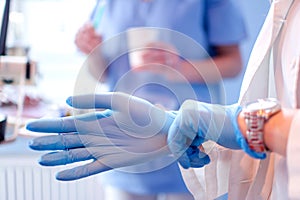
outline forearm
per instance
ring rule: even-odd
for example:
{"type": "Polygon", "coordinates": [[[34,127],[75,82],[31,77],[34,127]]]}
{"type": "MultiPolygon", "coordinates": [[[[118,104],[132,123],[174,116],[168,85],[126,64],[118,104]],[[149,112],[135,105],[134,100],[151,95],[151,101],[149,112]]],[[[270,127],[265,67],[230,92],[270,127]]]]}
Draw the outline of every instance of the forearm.
{"type": "Polygon", "coordinates": [[[203,60],[196,60],[182,61],[180,69],[181,74],[185,76],[189,81],[194,82],[214,82],[219,81],[223,78],[230,78],[238,75],[242,68],[242,61],[240,53],[238,47],[234,46],[235,47],[230,47],[230,50],[226,49],[227,50],[219,50],[219,55],[214,57],[203,60]]]}
{"type": "MultiPolygon", "coordinates": [[[[299,110],[286,109],[282,109],[282,111],[278,113],[273,116],[265,123],[264,130],[264,140],[265,144],[270,151],[275,152],[281,155],[286,156],[286,152],[288,139],[290,130],[290,128],[293,118],[296,113],[296,112],[300,112],[299,110]]],[[[238,117],[238,123],[241,131],[245,138],[246,136],[246,126],[243,114],[241,113],[238,117]]]]}
{"type": "Polygon", "coordinates": [[[108,68],[107,64],[104,58],[103,57],[101,52],[98,52],[101,50],[98,50],[89,55],[87,64],[88,64],[89,73],[97,80],[101,82],[105,82],[107,76],[107,72],[108,68]]]}

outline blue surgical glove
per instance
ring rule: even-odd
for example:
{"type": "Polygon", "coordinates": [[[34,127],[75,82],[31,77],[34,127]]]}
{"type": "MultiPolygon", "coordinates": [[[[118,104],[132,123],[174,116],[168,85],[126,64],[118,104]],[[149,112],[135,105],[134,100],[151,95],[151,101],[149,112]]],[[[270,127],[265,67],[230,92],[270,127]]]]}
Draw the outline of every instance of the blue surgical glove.
{"type": "Polygon", "coordinates": [[[178,159],[183,168],[196,167],[199,161],[208,163],[210,159],[202,154],[198,147],[200,145],[204,142],[210,140],[214,141],[220,145],[232,149],[242,149],[250,155],[256,158],[263,158],[267,155],[263,153],[257,153],[250,150],[245,139],[239,129],[237,121],[238,115],[242,108],[236,104],[228,106],[217,105],[200,102],[192,100],[187,100],[182,105],[176,117],[169,130],[168,137],[168,144],[171,151],[178,159]]]}
{"type": "Polygon", "coordinates": [[[35,150],[54,150],[53,152],[43,155],[40,160],[40,165],[53,166],[67,164],[81,161],[92,160],[92,162],[59,172],[56,179],[63,180],[72,180],[81,178],[112,169],[127,166],[143,163],[159,157],[171,155],[167,145],[167,134],[169,127],[176,116],[171,112],[167,112],[160,108],[142,99],[121,93],[105,93],[94,96],[95,95],[89,95],[71,97],[67,101],[68,104],[78,109],[89,109],[93,108],[102,109],[110,109],[103,111],[96,111],[88,114],[54,119],[42,119],[31,122],[27,124],[27,129],[32,131],[39,132],[59,133],[60,134],[40,137],[35,139],[31,142],[30,147],[35,150]]]}

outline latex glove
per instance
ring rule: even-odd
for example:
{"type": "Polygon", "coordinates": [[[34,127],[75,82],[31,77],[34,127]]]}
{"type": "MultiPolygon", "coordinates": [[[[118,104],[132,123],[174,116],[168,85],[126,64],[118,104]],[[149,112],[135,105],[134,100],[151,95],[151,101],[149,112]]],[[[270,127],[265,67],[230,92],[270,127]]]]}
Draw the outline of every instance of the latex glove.
{"type": "Polygon", "coordinates": [[[265,153],[257,153],[250,150],[245,139],[238,128],[237,117],[241,110],[240,105],[232,105],[228,106],[216,105],[191,100],[187,100],[182,105],[174,121],[169,130],[168,139],[169,148],[175,156],[179,157],[179,162],[184,168],[195,167],[198,161],[203,159],[208,163],[209,161],[207,157],[203,157],[203,154],[199,154],[198,146],[208,140],[216,141],[219,145],[232,149],[242,149],[255,158],[265,158],[265,153]]]}
{"type": "Polygon", "coordinates": [[[29,146],[36,150],[59,150],[43,155],[40,160],[40,165],[51,166],[60,165],[93,159],[92,162],[70,169],[62,171],[57,174],[57,179],[62,180],[73,180],[88,176],[115,168],[133,165],[145,162],[159,157],[171,155],[166,142],[167,132],[170,125],[175,117],[171,112],[167,112],[160,108],[142,99],[121,93],[106,93],[95,96],[89,95],[72,97],[67,100],[68,104],[76,108],[84,109],[99,108],[112,109],[101,112],[97,112],[78,116],[67,117],[55,119],[42,119],[28,123],[26,129],[38,132],[61,133],[57,135],[46,136],[34,139],[29,146]]]}

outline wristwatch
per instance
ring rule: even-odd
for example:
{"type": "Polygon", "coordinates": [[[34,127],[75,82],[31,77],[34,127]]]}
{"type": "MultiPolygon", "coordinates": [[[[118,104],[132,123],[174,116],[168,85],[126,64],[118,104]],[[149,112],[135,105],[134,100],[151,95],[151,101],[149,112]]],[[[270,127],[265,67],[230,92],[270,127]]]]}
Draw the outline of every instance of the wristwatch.
{"type": "Polygon", "coordinates": [[[264,126],[267,120],[269,120],[274,114],[278,113],[281,109],[280,103],[275,99],[273,98],[266,98],[264,99],[258,99],[257,101],[248,103],[244,108],[243,111],[244,118],[247,126],[246,139],[250,149],[256,152],[265,152],[268,150],[264,142],[264,126]]]}

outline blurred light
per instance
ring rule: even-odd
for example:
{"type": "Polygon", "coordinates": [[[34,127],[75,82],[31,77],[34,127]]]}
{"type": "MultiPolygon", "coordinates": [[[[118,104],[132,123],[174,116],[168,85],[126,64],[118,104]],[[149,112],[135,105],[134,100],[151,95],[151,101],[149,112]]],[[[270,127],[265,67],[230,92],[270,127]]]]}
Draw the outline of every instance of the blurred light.
{"type": "Polygon", "coordinates": [[[10,13],[10,21],[13,23],[20,24],[18,23],[23,23],[24,21],[24,16],[21,12],[13,11],[10,13]]]}

